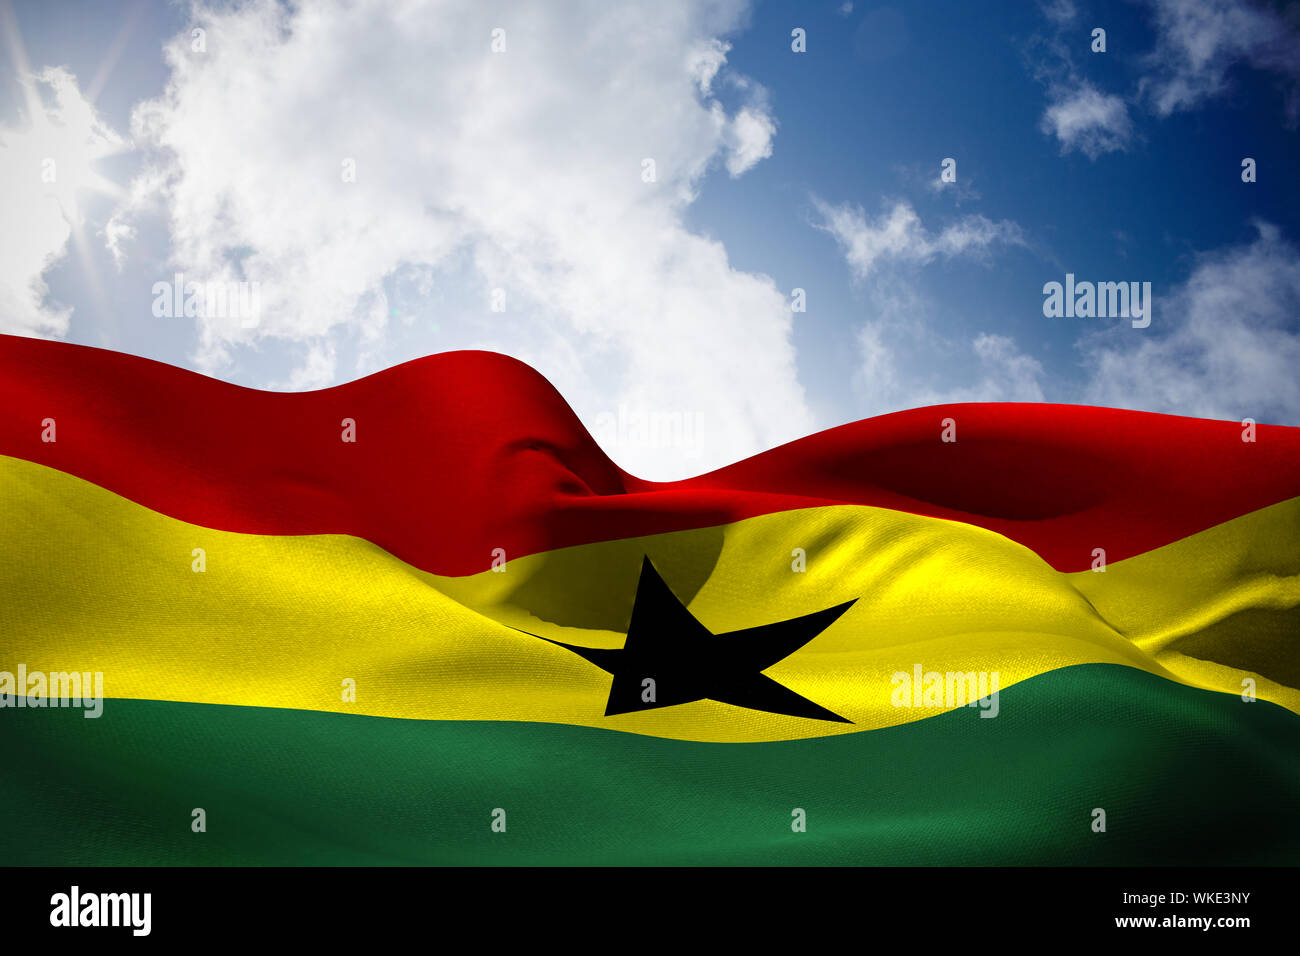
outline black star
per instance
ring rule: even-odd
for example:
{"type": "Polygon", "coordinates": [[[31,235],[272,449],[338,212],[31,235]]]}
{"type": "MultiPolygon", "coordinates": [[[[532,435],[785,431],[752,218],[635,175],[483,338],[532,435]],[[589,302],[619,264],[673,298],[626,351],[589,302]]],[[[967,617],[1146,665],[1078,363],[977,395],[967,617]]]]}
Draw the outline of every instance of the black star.
{"type": "Polygon", "coordinates": [[[606,716],[641,711],[707,699],[777,714],[852,723],[761,673],[811,641],[853,605],[854,601],[786,621],[714,635],[677,599],[646,556],[643,562],[627,636],[623,649],[588,648],[547,640],[576,653],[614,676],[605,712],[606,716]]]}

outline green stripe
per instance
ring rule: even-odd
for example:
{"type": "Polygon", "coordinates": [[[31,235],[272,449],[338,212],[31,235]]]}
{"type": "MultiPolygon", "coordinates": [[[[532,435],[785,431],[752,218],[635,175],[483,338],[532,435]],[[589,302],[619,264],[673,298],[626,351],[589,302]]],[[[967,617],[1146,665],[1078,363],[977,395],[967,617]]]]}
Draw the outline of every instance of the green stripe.
{"type": "Polygon", "coordinates": [[[1049,673],[1002,691],[1000,716],[987,720],[968,708],[886,730],[779,743],[715,744],[676,741],[566,725],[413,721],[301,711],[110,699],[97,721],[72,710],[0,710],[0,864],[831,864],[1294,864],[1300,861],[1300,719],[1275,705],[1197,690],[1116,665],[1083,665],[1049,673]],[[207,810],[207,833],[191,833],[190,813],[196,806],[207,810]],[[507,810],[507,833],[491,833],[490,814],[496,806],[507,810]],[[1107,810],[1107,833],[1090,831],[1092,808],[1107,810]],[[791,810],[807,810],[807,833],[791,832],[791,810]]]}

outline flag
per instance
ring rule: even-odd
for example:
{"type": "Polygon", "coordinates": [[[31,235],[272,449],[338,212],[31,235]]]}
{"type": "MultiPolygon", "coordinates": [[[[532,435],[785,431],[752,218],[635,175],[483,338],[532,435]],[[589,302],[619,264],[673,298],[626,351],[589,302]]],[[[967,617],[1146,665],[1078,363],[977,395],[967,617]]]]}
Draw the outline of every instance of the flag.
{"type": "Polygon", "coordinates": [[[338,387],[303,393],[260,392],[112,351],[3,335],[0,357],[0,735],[7,769],[0,787],[0,855],[9,864],[1069,864],[1294,863],[1300,852],[1300,429],[1050,404],[966,404],[922,408],[832,428],[691,480],[647,482],[617,468],[543,376],[502,354],[466,351],[429,356],[338,387]]]}

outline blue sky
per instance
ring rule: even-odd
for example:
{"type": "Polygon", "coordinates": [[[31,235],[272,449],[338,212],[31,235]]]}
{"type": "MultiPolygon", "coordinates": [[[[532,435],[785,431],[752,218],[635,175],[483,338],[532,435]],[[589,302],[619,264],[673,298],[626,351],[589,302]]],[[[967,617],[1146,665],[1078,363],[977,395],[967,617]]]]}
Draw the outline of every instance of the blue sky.
{"type": "Polygon", "coordinates": [[[618,463],[650,478],[693,474],[816,429],[899,408],[946,401],[1057,400],[1300,425],[1300,258],[1296,253],[1300,8],[1234,0],[1016,3],[701,3],[395,4],[177,4],[12,2],[1,21],[0,140],[7,242],[0,251],[0,329],[131,351],[254,387],[301,388],[332,385],[430,352],[481,346],[520,356],[552,379],[618,463]],[[1070,272],[1081,280],[1150,282],[1154,301],[1148,329],[1121,318],[1045,318],[1043,286],[1070,272]],[[260,315],[252,328],[230,315],[155,316],[154,287],[179,271],[190,282],[258,282],[260,315]],[[41,161],[58,151],[62,187],[41,180],[41,161]],[[956,159],[957,182],[938,183],[943,158],[956,159]],[[1257,160],[1257,182],[1241,182],[1242,158],[1257,160]],[[807,311],[790,312],[792,289],[805,289],[807,311]],[[1095,27],[1106,29],[1106,52],[1090,51],[1095,27]],[[806,31],[806,53],[791,50],[793,28],[806,31]],[[655,182],[643,180],[644,159],[656,160],[655,182]],[[355,182],[338,173],[352,159],[355,182]]]}

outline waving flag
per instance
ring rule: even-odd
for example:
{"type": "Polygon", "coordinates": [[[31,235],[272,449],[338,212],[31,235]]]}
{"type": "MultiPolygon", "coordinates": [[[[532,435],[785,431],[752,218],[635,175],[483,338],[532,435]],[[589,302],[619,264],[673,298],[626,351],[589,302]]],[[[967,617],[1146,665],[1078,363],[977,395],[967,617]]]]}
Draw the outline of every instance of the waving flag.
{"type": "Polygon", "coordinates": [[[937,406],[844,425],[691,480],[655,484],[624,473],[604,455],[557,392],[528,366],[494,353],[452,352],[409,363],[350,384],[309,393],[262,393],[117,352],[0,336],[0,734],[7,770],[0,785],[0,854],[14,863],[1260,863],[1295,861],[1300,841],[1300,430],[1073,406],[1013,404],[937,406]],[[73,674],[95,707],[66,707],[73,674]]]}

